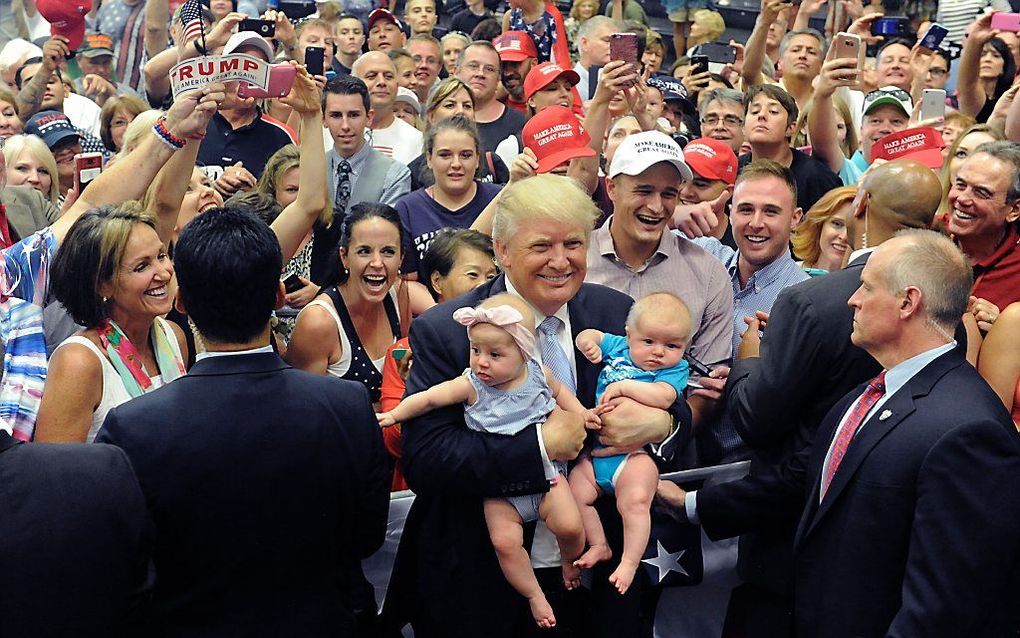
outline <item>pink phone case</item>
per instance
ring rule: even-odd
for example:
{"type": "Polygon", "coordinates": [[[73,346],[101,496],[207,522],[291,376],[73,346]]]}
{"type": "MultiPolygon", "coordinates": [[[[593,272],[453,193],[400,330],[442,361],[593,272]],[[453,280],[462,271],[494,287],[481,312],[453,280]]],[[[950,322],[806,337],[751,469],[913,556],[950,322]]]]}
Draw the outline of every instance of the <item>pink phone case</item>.
{"type": "Polygon", "coordinates": [[[1020,14],[1016,13],[996,13],[992,16],[991,23],[991,28],[1005,31],[1020,32],[1020,14]]]}
{"type": "Polygon", "coordinates": [[[296,67],[289,64],[272,65],[269,74],[269,83],[267,91],[244,82],[238,86],[238,96],[242,98],[277,98],[286,96],[290,91],[296,76],[296,67]]]}

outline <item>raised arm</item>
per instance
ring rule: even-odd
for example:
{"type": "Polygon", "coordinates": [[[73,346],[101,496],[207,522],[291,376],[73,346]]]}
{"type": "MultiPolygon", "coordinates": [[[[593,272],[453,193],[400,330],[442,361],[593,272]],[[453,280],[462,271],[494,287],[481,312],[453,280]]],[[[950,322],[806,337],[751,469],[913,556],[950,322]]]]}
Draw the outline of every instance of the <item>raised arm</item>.
{"type": "Polygon", "coordinates": [[[776,20],[781,12],[790,8],[794,5],[787,0],[762,0],[761,9],[751,34],[745,45],[744,60],[741,73],[744,88],[762,83],[763,79],[761,71],[766,53],[768,33],[771,26],[776,20]]]}
{"type": "Polygon", "coordinates": [[[841,86],[849,87],[854,85],[860,73],[855,58],[835,58],[825,62],[817,79],[812,106],[808,116],[808,131],[812,146],[812,156],[824,162],[834,172],[838,174],[844,164],[844,158],[837,135],[836,115],[832,97],[837,88],[841,86]]]}
{"type": "Polygon", "coordinates": [[[283,210],[271,226],[280,243],[285,263],[295,254],[301,243],[328,204],[326,193],[326,164],[322,130],[322,119],[319,88],[304,68],[292,62],[298,68],[293,87],[289,95],[281,100],[301,116],[300,139],[300,155],[299,188],[297,198],[283,210]]]}
{"type": "Polygon", "coordinates": [[[631,69],[625,61],[613,60],[604,66],[599,78],[595,93],[592,98],[587,104],[584,122],[584,128],[589,134],[591,139],[589,146],[599,154],[610,123],[610,116],[608,110],[608,106],[613,97],[620,91],[634,83],[640,81],[640,77],[635,70],[631,69]]]}
{"type": "Polygon", "coordinates": [[[51,77],[56,71],[69,53],[68,40],[62,36],[53,36],[43,44],[41,67],[37,72],[27,83],[23,83],[15,99],[19,118],[23,123],[40,110],[42,100],[51,77]]]}
{"type": "Polygon", "coordinates": [[[168,0],[148,0],[145,7],[144,30],[144,44],[147,55],[154,56],[168,48],[168,33],[167,26],[170,21],[170,14],[168,0]]]}
{"type": "MultiPolygon", "coordinates": [[[[197,48],[199,40],[194,40],[183,45],[176,46],[151,56],[143,68],[146,92],[151,102],[160,103],[171,91],[169,76],[170,70],[179,62],[202,55],[197,48]]],[[[225,45],[233,29],[245,16],[239,13],[230,13],[212,27],[206,35],[206,47],[209,54],[225,45]]]]}
{"type": "Polygon", "coordinates": [[[969,35],[965,40],[958,67],[957,92],[959,100],[959,111],[965,114],[975,116],[980,112],[988,98],[979,77],[979,71],[980,59],[983,47],[996,33],[991,27],[991,18],[995,11],[981,15],[976,21],[969,35]]]}
{"type": "Polygon", "coordinates": [[[1018,379],[1020,381],[1020,339],[1015,338],[1020,330],[1020,303],[1014,303],[1002,311],[989,331],[981,346],[977,364],[978,371],[1000,398],[1007,409],[1012,410],[1016,400],[1018,379]]]}
{"type": "Polygon", "coordinates": [[[822,8],[827,2],[827,0],[807,0],[796,8],[796,16],[792,30],[796,31],[810,28],[810,18],[822,8]]]}
{"type": "MultiPolygon", "coordinates": [[[[154,132],[145,136],[137,149],[119,161],[89,184],[71,208],[56,221],[51,228],[59,244],[75,221],[88,210],[104,204],[115,204],[142,198],[148,186],[176,152],[154,132]]],[[[221,84],[214,84],[181,96],[166,113],[166,127],[173,136],[194,142],[203,135],[209,121],[223,99],[225,87],[221,84]]]]}

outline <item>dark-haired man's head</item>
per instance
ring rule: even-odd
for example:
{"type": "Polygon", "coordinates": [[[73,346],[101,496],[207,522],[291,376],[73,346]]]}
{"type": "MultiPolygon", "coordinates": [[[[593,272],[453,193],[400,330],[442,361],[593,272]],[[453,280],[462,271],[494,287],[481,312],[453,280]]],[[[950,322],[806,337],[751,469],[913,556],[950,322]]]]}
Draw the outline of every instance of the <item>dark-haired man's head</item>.
{"type": "Polygon", "coordinates": [[[179,282],[178,303],[182,311],[187,313],[210,348],[233,345],[267,345],[271,312],[283,302],[283,289],[280,282],[282,255],[277,238],[267,225],[243,206],[226,206],[205,212],[185,227],[175,245],[175,267],[179,282]]]}
{"type": "Polygon", "coordinates": [[[882,87],[887,86],[894,86],[909,92],[911,88],[913,74],[910,62],[912,53],[911,48],[905,40],[893,39],[884,43],[877,52],[875,69],[876,81],[876,86],[882,87]]]}
{"type": "Polygon", "coordinates": [[[361,79],[351,76],[339,76],[327,82],[323,93],[322,104],[324,124],[329,130],[334,142],[334,147],[343,158],[350,158],[360,150],[365,143],[364,131],[375,115],[371,107],[367,85],[361,79]]]}

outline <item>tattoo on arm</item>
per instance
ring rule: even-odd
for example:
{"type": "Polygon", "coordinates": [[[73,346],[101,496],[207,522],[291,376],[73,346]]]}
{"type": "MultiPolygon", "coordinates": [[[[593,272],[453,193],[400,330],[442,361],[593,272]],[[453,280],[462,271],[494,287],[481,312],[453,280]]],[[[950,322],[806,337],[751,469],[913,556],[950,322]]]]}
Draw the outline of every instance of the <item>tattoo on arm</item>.
{"type": "Polygon", "coordinates": [[[23,122],[40,110],[42,99],[51,74],[44,69],[42,67],[21,90],[16,97],[17,106],[19,117],[23,122]]]}

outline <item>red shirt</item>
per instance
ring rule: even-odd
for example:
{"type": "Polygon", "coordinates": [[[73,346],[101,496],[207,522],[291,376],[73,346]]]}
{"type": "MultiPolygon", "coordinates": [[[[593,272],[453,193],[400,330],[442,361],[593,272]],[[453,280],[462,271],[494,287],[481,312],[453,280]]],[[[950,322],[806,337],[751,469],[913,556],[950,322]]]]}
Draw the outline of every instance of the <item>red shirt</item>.
{"type": "Polygon", "coordinates": [[[993,253],[973,266],[975,283],[971,293],[975,296],[984,299],[994,304],[1001,310],[1013,302],[1020,301],[1020,225],[1013,223],[1009,226],[1005,239],[993,253]]]}
{"type": "Polygon", "coordinates": [[[528,108],[526,101],[517,102],[512,99],[512,97],[508,96],[505,103],[506,106],[515,110],[521,113],[527,117],[529,117],[528,108]]]}

